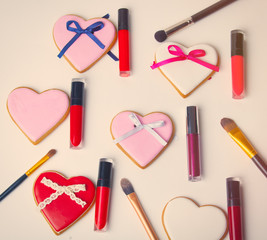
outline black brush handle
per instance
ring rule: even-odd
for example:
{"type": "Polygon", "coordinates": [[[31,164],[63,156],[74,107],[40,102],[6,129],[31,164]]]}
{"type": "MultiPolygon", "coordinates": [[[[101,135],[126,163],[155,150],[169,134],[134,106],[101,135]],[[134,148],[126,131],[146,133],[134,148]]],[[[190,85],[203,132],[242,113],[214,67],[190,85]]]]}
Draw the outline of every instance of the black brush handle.
{"type": "Polygon", "coordinates": [[[255,156],[251,158],[252,160],[261,172],[263,173],[266,178],[267,176],[267,166],[264,160],[257,154],[255,156]]]}
{"type": "Polygon", "coordinates": [[[194,22],[195,22],[209,15],[222,8],[235,1],[237,0],[221,0],[210,6],[195,14],[191,16],[193,21],[194,22]]]}
{"type": "Polygon", "coordinates": [[[25,174],[24,174],[19,178],[11,185],[0,195],[0,201],[1,201],[10,193],[24,181],[28,176],[25,174]]]}

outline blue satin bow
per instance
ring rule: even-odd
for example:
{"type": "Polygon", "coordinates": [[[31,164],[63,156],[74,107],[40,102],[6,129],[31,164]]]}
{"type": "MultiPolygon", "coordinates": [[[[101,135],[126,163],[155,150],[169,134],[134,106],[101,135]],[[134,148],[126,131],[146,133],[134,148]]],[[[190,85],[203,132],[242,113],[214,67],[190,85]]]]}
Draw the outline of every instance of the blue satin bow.
{"type": "Polygon", "coordinates": [[[105,47],[105,46],[96,36],[95,38],[94,32],[101,30],[104,26],[103,22],[99,21],[94,23],[86,28],[87,29],[82,29],[78,22],[73,20],[69,21],[68,21],[66,25],[68,30],[72,32],[75,32],[76,34],[64,47],[58,55],[59,58],[61,58],[67,50],[82,34],[86,34],[88,36],[102,49],[106,48],[105,47]],[[75,24],[76,28],[70,26],[71,24],[75,24]]]}

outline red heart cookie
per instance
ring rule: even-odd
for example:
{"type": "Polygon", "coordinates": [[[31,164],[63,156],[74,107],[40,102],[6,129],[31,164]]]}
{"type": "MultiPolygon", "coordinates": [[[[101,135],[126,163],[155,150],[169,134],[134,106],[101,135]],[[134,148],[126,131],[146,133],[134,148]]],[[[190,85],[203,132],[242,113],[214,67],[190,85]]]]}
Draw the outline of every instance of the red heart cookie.
{"type": "Polygon", "coordinates": [[[93,205],[95,197],[95,187],[93,183],[87,178],[82,176],[73,177],[68,179],[61,174],[57,172],[51,171],[41,173],[34,183],[33,191],[35,202],[52,229],[56,234],[60,234],[82,217],[90,208],[93,205]]]}

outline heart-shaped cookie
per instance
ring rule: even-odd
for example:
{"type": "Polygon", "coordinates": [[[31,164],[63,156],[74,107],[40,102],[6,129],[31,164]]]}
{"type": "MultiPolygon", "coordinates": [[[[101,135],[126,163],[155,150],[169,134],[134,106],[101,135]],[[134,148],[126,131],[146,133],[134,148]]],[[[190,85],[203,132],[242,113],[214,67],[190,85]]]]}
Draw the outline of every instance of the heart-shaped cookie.
{"type": "Polygon", "coordinates": [[[57,172],[52,171],[48,171],[43,173],[39,175],[34,184],[33,189],[34,199],[38,207],[54,232],[58,235],[64,231],[78,220],[90,209],[94,202],[95,196],[95,187],[93,183],[88,178],[81,176],[74,177],[67,179],[61,174],[57,172]]]}
{"type": "Polygon", "coordinates": [[[228,232],[228,222],[227,215],[223,209],[215,205],[208,204],[206,205],[200,205],[192,199],[184,196],[178,196],[168,201],[163,210],[162,215],[162,223],[165,231],[169,240],[172,239],[182,239],[193,240],[198,239],[213,240],[217,239],[221,240],[225,239],[228,232]]]}
{"type": "Polygon", "coordinates": [[[75,70],[81,73],[87,70],[105,54],[109,51],[116,41],[116,37],[117,35],[115,26],[111,22],[105,18],[95,18],[87,20],[75,15],[66,15],[62,17],[55,23],[53,31],[53,35],[56,45],[60,51],[71,41],[73,41],[68,47],[63,55],[66,59],[75,70]]]}
{"type": "Polygon", "coordinates": [[[116,115],[113,119],[111,123],[110,129],[112,137],[117,146],[135,163],[141,168],[145,168],[155,160],[159,155],[167,146],[171,141],[173,137],[174,130],[174,126],[172,121],[169,116],[163,113],[159,112],[154,112],[143,116],[135,112],[127,111],[123,111],[116,115]]]}
{"type": "Polygon", "coordinates": [[[43,92],[39,93],[30,88],[24,87],[20,87],[15,89],[9,94],[7,102],[7,108],[10,115],[12,119],[20,129],[32,143],[36,145],[55,129],[58,125],[62,123],[67,116],[69,112],[69,99],[68,95],[64,92],[60,90],[56,89],[50,89],[43,92]]]}
{"type": "Polygon", "coordinates": [[[217,52],[214,48],[206,44],[199,44],[188,48],[180,44],[172,42],[167,42],[160,45],[155,54],[155,63],[150,67],[153,69],[157,67],[164,76],[173,86],[183,98],[187,97],[200,86],[205,82],[211,78],[215,71],[218,71],[219,59],[217,52]]]}

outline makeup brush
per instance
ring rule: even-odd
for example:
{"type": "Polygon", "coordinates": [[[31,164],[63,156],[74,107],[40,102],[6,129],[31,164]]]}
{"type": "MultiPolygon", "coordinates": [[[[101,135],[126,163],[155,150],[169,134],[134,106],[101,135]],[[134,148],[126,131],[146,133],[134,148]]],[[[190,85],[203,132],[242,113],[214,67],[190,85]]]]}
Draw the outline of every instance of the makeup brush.
{"type": "Polygon", "coordinates": [[[267,177],[267,166],[263,159],[260,157],[254,148],[248,140],[243,133],[239,128],[234,121],[228,118],[224,118],[221,120],[221,124],[222,126],[231,137],[243,150],[255,164],[263,174],[267,177]]]}
{"type": "Polygon", "coordinates": [[[158,240],[158,238],[149,221],[143,209],[135,192],[131,184],[128,179],[124,178],[122,179],[121,180],[121,186],[124,192],[128,198],[136,212],[144,227],[148,235],[151,240],[158,240]]]}
{"type": "Polygon", "coordinates": [[[167,28],[164,30],[157,31],[154,36],[155,38],[158,42],[162,42],[166,40],[168,36],[169,36],[175,32],[184,28],[196,22],[209,15],[222,8],[235,1],[237,0],[221,0],[210,6],[204,9],[188,18],[176,24],[171,26],[172,27],[167,28]]]}
{"type": "Polygon", "coordinates": [[[56,153],[56,150],[52,149],[40,160],[31,168],[24,174],[19,178],[3,192],[0,196],[0,201],[1,201],[10,193],[17,187],[29,176],[38,168],[50,158],[56,153]]]}

